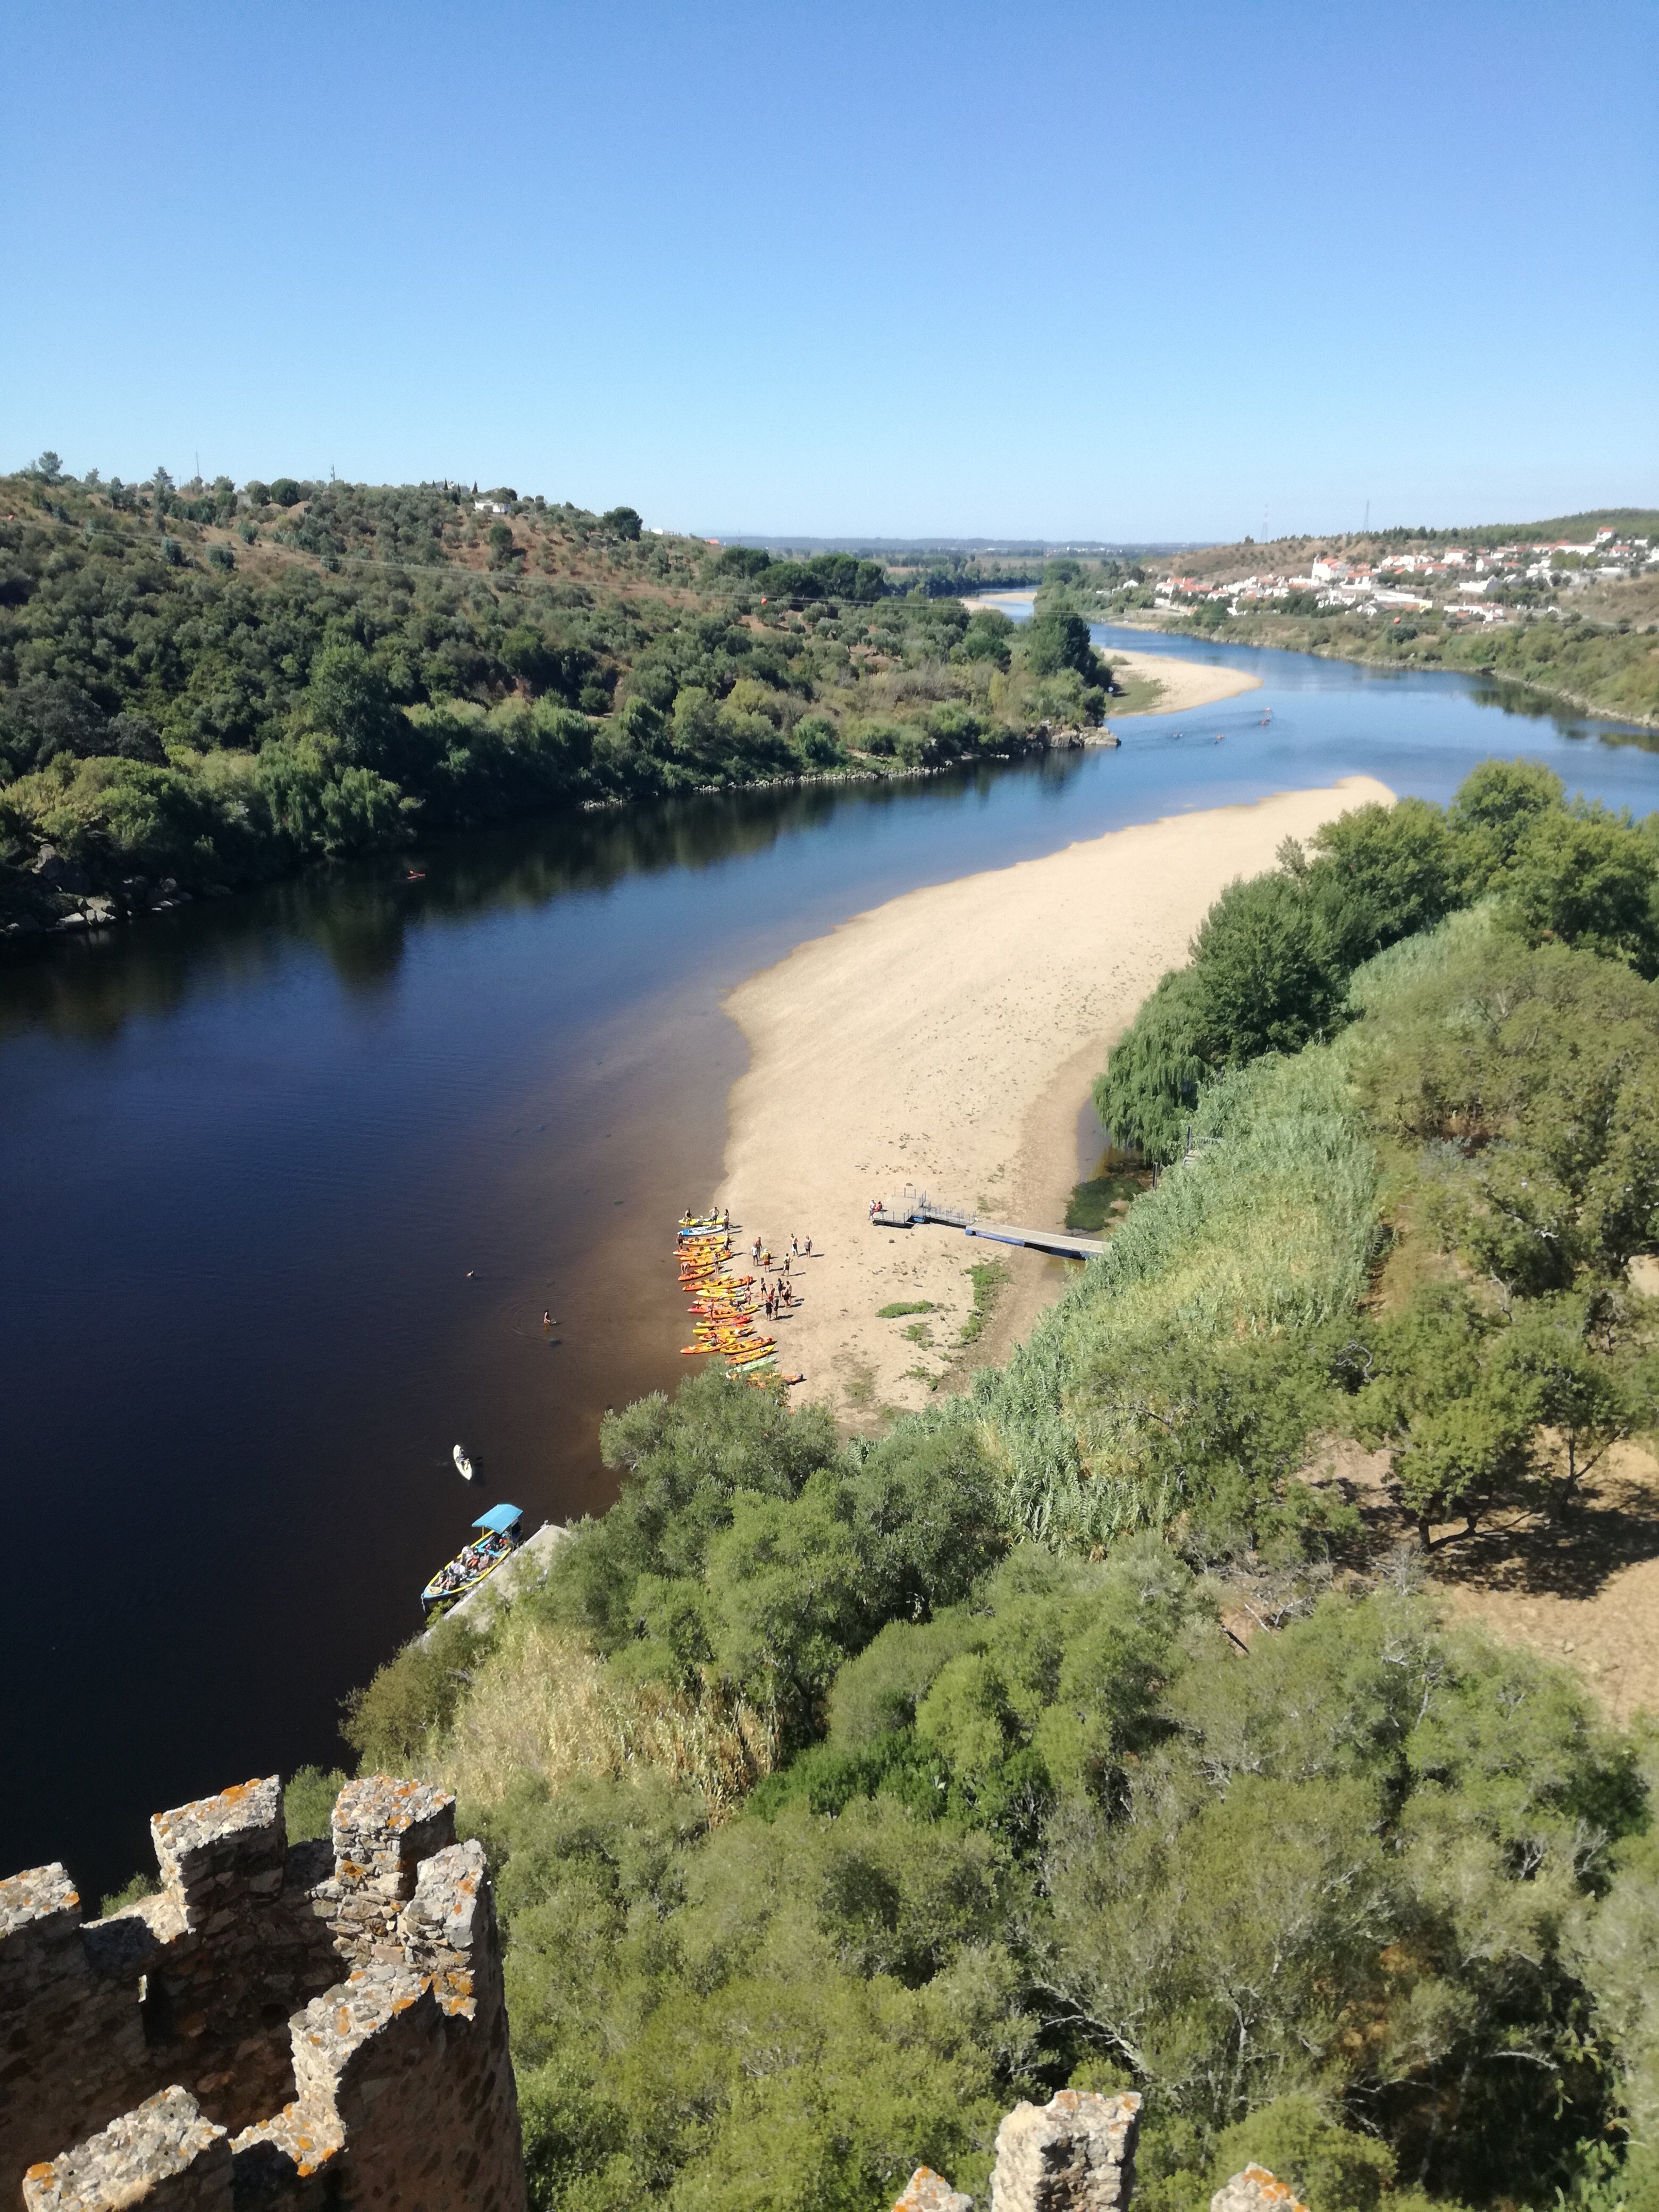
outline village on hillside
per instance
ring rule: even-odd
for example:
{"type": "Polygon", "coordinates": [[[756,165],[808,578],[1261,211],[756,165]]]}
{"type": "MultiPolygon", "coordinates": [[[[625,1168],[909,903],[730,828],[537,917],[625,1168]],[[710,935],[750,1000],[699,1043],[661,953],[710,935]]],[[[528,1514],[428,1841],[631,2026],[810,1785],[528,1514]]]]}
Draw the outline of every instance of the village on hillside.
{"type": "Polygon", "coordinates": [[[1593,583],[1626,581],[1659,566],[1659,545],[1647,537],[1624,535],[1607,526],[1583,543],[1559,540],[1483,547],[1451,546],[1382,554],[1371,562],[1347,559],[1328,551],[1310,559],[1304,574],[1264,572],[1219,581],[1172,573],[1155,580],[1152,605],[1166,610],[1206,603],[1224,606],[1228,612],[1342,611],[1369,616],[1434,610],[1455,621],[1472,623],[1502,623],[1522,606],[1535,613],[1555,605],[1560,593],[1584,590],[1593,583]]]}

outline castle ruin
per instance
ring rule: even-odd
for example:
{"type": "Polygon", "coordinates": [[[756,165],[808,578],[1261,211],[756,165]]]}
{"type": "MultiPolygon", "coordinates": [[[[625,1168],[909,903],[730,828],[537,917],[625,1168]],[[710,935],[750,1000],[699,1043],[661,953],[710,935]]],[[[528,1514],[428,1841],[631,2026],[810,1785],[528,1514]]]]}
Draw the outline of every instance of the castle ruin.
{"type": "MultiPolygon", "coordinates": [[[[288,1844],[279,1779],[270,1776],[152,1820],[161,1890],[116,1914],[88,1923],[64,1867],[55,1864],[0,1881],[0,2208],[36,2212],[529,2212],[492,1893],[481,1844],[455,1843],[453,1798],[433,1787],[371,1776],[347,1784],[335,1802],[329,1839],[288,1844]]],[[[1042,2106],[1020,2103],[998,2129],[991,2212],[1128,2212],[1141,2097],[1062,2089],[1042,2106]]],[[[1289,2189],[1254,2166],[1216,2192],[1211,2212],[1305,2212],[1289,2189]]],[[[971,2212],[972,2200],[930,2169],[917,2169],[893,2212],[971,2212]]]]}
{"type": "Polygon", "coordinates": [[[271,1776],[153,1819],[161,1892],[92,1923],[61,1864],[0,1880],[0,2205],[40,2212],[104,2212],[141,2204],[161,2212],[312,2212],[364,2203],[393,2212],[526,2212],[523,2160],[493,1900],[481,1844],[455,1843],[453,1797],[430,1787],[373,1776],[349,1784],[336,1801],[329,1840],[288,1844],[279,1780],[271,1776]]]}

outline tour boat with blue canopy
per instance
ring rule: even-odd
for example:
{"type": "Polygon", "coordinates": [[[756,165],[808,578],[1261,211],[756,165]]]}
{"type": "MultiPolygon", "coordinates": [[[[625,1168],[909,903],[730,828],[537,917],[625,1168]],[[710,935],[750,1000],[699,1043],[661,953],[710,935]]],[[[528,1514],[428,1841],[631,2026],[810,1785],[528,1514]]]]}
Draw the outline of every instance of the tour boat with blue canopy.
{"type": "Polygon", "coordinates": [[[471,1526],[481,1533],[432,1577],[421,1594],[423,1607],[454,1601],[477,1587],[519,1546],[521,1508],[501,1502],[477,1517],[471,1526]]]}

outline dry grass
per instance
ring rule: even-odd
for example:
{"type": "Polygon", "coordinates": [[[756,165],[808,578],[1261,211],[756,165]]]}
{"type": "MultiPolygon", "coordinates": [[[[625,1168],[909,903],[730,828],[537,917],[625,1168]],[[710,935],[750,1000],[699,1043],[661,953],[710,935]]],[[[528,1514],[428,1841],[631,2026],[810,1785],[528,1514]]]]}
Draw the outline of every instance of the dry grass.
{"type": "Polygon", "coordinates": [[[714,1692],[695,1697],[661,1683],[619,1683],[577,1637],[520,1614],[511,1620],[503,1643],[480,1669],[453,1729],[422,1766],[468,1804],[483,1807],[498,1802],[526,1773],[540,1776],[552,1790],[580,1776],[622,1780],[649,1774],[702,1791],[715,1822],[731,1813],[775,1761],[776,1742],[768,1718],[740,1700],[732,1705],[714,1692]]]}

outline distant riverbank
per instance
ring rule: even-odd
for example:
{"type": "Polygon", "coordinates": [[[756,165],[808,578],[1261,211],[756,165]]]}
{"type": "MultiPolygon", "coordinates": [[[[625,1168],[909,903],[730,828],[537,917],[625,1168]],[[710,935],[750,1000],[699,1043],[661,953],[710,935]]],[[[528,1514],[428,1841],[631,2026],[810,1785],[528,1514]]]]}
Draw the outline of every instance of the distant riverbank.
{"type": "Polygon", "coordinates": [[[1213,628],[1132,612],[1110,616],[1112,624],[1162,635],[1295,652],[1396,672],[1438,669],[1507,683],[1570,712],[1616,720],[1642,732],[1659,732],[1659,635],[1624,636],[1603,630],[1565,635],[1556,623],[1413,634],[1401,644],[1378,650],[1389,629],[1357,617],[1249,616],[1213,628]],[[1552,650],[1529,657],[1540,637],[1552,650]]]}
{"type": "Polygon", "coordinates": [[[1395,795],[1376,779],[1356,775],[1325,789],[1291,792],[1112,832],[1044,858],[913,891],[848,921],[741,984],[724,1002],[750,1044],[750,1065],[730,1091],[725,1171],[716,1200],[781,1256],[791,1236],[812,1237],[814,1256],[794,1267],[803,1303],[777,1327],[785,1369],[806,1373],[805,1392],[856,1425],[890,1407],[919,1407],[953,1370],[975,1294],[969,1268],[1000,1259],[1011,1277],[1001,1327],[978,1346],[981,1356],[1026,1324],[1065,1282],[1063,1265],[935,1228],[890,1232],[868,1226],[868,1200],[910,1183],[996,1219],[1057,1226],[1077,1171],[1076,1124],[1108,1047],[1166,969],[1180,963],[1203,913],[1228,881],[1267,869],[1285,836],[1304,838],[1338,813],[1395,795]]]}
{"type": "MultiPolygon", "coordinates": [[[[1260,687],[1261,678],[1242,671],[1207,664],[1124,652],[1115,647],[1109,653],[1115,678],[1128,694],[1122,704],[1114,704],[1108,712],[1107,723],[1130,716],[1189,713],[1260,687]]],[[[1017,607],[1023,612],[1035,604],[1035,590],[981,594],[965,600],[965,605],[990,605],[1011,611],[1017,607]]]]}

